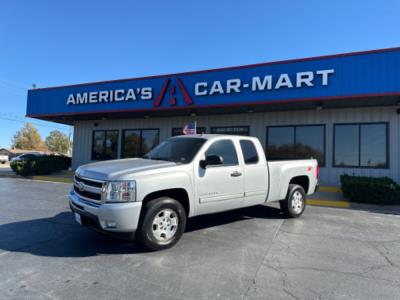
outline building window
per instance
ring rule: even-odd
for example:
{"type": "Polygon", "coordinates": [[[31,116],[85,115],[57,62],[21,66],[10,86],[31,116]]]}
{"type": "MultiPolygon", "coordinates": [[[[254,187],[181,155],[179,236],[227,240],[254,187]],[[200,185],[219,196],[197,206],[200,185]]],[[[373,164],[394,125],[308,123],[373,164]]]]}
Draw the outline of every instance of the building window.
{"type": "Polygon", "coordinates": [[[249,140],[240,140],[240,144],[243,155],[243,157],[246,165],[247,164],[256,164],[258,161],[258,156],[257,151],[253,142],[249,140]]]}
{"type": "Polygon", "coordinates": [[[122,149],[121,158],[141,157],[159,144],[159,129],[130,129],[128,130],[123,130],[122,149]]]}
{"type": "Polygon", "coordinates": [[[226,126],[222,127],[211,127],[211,133],[214,134],[219,134],[238,135],[249,136],[250,134],[250,127],[248,126],[226,126]]]}
{"type": "Polygon", "coordinates": [[[93,130],[92,149],[92,160],[101,160],[116,159],[118,151],[118,136],[119,134],[118,130],[93,130]]]}
{"type": "Polygon", "coordinates": [[[387,123],[363,123],[359,124],[334,124],[334,155],[333,159],[334,163],[334,167],[354,167],[377,168],[388,168],[388,128],[387,123]]]}
{"type": "Polygon", "coordinates": [[[268,160],[302,159],[306,159],[313,158],[317,159],[319,166],[325,166],[325,125],[302,125],[300,126],[277,126],[267,128],[267,146],[266,151],[268,160]]]}
{"type": "MultiPolygon", "coordinates": [[[[183,135],[183,128],[172,128],[171,136],[176,136],[183,135]]],[[[206,132],[206,127],[196,127],[196,130],[197,134],[205,134],[206,132]]]]}
{"type": "Polygon", "coordinates": [[[207,150],[205,154],[207,156],[212,155],[216,155],[221,156],[223,161],[222,165],[238,165],[238,159],[235,147],[232,141],[230,140],[220,140],[215,142],[207,149],[207,150]]]}

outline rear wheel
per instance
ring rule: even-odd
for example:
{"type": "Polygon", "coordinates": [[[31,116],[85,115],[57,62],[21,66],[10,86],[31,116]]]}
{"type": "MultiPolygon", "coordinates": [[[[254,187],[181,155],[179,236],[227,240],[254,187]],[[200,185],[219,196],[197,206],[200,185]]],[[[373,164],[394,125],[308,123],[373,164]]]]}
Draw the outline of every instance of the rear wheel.
{"type": "Polygon", "coordinates": [[[184,209],[180,203],[174,199],[164,197],[149,201],[144,207],[143,218],[141,219],[137,233],[137,239],[147,248],[151,250],[160,250],[170,248],[178,242],[184,232],[186,225],[186,214],[184,209]]]}
{"type": "Polygon", "coordinates": [[[294,184],[290,184],[288,190],[287,196],[285,200],[280,201],[280,206],[282,210],[287,217],[294,218],[298,217],[302,215],[305,209],[306,203],[306,197],[304,189],[299,185],[294,184]]]}

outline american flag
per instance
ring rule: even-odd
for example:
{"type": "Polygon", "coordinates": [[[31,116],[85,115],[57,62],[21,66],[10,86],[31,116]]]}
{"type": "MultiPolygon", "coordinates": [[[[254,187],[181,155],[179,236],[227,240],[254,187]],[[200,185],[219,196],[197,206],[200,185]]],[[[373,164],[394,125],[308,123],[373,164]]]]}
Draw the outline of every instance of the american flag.
{"type": "Polygon", "coordinates": [[[184,126],[183,130],[183,134],[186,135],[191,135],[196,134],[196,122],[192,123],[189,123],[184,126]]]}

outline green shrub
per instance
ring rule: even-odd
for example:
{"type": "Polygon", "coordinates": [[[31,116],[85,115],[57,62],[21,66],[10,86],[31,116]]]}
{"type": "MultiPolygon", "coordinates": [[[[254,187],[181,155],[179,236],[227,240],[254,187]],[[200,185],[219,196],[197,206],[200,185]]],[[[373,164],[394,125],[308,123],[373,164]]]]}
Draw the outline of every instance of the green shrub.
{"type": "Polygon", "coordinates": [[[33,175],[34,173],[33,169],[34,163],[33,161],[29,160],[20,160],[22,161],[17,161],[11,162],[10,167],[11,165],[12,170],[18,175],[25,176],[33,175]]]}
{"type": "Polygon", "coordinates": [[[10,165],[13,171],[17,174],[22,176],[39,175],[45,175],[61,171],[61,170],[66,169],[70,166],[70,158],[67,157],[50,155],[51,156],[40,156],[25,160],[13,161],[10,165]]]}
{"type": "Polygon", "coordinates": [[[341,182],[341,186],[344,197],[348,198],[352,202],[366,203],[386,205],[395,204],[400,204],[400,187],[395,181],[388,177],[380,177],[380,178],[356,176],[342,175],[340,178],[341,182]]]}
{"type": "Polygon", "coordinates": [[[63,169],[67,170],[68,169],[71,167],[71,161],[72,163],[71,157],[63,156],[62,157],[64,164],[64,165],[63,169]]]}

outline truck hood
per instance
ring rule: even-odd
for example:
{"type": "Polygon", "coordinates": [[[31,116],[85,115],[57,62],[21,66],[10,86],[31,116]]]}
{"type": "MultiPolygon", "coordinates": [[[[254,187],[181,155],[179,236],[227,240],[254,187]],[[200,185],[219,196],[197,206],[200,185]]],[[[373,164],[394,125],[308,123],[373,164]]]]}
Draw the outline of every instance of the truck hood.
{"type": "Polygon", "coordinates": [[[176,166],[176,163],[172,162],[135,158],[131,159],[126,159],[112,160],[100,162],[92,163],[85,165],[79,167],[75,173],[79,176],[86,177],[91,179],[104,180],[124,180],[133,179],[132,175],[139,172],[152,170],[169,167],[176,166]]]}

